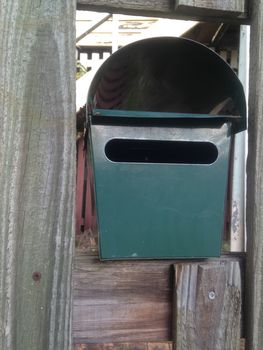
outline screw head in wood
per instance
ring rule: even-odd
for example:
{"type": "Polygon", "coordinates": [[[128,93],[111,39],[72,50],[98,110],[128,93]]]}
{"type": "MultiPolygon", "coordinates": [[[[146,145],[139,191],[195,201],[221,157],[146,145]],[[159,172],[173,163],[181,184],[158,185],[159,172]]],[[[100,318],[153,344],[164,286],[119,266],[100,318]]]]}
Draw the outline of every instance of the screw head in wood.
{"type": "Polygon", "coordinates": [[[210,300],[214,300],[216,296],[216,295],[214,291],[210,291],[208,295],[208,296],[210,300]]]}

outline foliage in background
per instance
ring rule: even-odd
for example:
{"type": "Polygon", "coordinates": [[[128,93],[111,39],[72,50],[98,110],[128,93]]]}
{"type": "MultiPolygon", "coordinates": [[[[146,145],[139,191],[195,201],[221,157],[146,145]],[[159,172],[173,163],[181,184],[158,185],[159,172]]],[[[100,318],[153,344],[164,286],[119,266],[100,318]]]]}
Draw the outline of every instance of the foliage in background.
{"type": "Polygon", "coordinates": [[[84,67],[80,62],[81,61],[77,61],[76,66],[76,80],[83,76],[85,74],[86,74],[89,69],[84,67]]]}

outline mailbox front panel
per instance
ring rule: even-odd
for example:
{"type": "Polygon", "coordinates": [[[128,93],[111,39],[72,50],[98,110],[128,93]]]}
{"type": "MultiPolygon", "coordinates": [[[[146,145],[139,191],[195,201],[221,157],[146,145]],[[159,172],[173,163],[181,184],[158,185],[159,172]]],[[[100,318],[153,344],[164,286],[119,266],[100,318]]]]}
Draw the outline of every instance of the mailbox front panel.
{"type": "Polygon", "coordinates": [[[224,225],[225,200],[227,184],[230,141],[229,125],[225,123],[219,127],[211,128],[191,128],[95,125],[91,125],[91,135],[97,212],[98,216],[100,255],[101,259],[155,259],[211,257],[220,255],[221,247],[221,238],[224,225]]]}

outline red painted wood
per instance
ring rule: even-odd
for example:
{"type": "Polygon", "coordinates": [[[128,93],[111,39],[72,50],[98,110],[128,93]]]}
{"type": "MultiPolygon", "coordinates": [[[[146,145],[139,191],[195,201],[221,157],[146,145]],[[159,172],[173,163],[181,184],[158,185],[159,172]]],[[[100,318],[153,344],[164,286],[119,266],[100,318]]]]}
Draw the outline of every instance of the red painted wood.
{"type": "Polygon", "coordinates": [[[89,163],[87,174],[87,179],[86,192],[84,183],[85,179],[85,163],[87,155],[87,152],[84,146],[84,139],[82,136],[77,143],[77,163],[76,186],[76,234],[80,234],[82,232],[90,230],[94,231],[96,228],[96,217],[94,200],[94,196],[92,195],[93,187],[93,178],[91,166],[89,163]],[[83,206],[85,206],[85,210],[83,210],[83,206]],[[85,195],[85,202],[83,199],[85,195]]]}
{"type": "Polygon", "coordinates": [[[81,228],[84,223],[84,221],[82,217],[82,208],[83,196],[84,174],[85,155],[84,146],[84,138],[82,137],[78,140],[77,145],[77,163],[76,184],[76,224],[75,231],[76,229],[76,234],[80,234],[81,232],[81,228]]]}

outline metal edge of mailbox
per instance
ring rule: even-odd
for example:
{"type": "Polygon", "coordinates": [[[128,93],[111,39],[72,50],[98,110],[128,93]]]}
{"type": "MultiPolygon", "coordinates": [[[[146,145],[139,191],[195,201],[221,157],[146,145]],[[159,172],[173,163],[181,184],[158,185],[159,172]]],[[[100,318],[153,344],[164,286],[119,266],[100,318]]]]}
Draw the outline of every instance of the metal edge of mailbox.
{"type": "Polygon", "coordinates": [[[232,134],[235,134],[241,131],[238,126],[240,122],[243,118],[239,115],[226,115],[204,114],[185,113],[165,112],[141,111],[128,110],[104,109],[94,109],[90,115],[90,123],[104,124],[104,122],[110,123],[110,121],[119,120],[124,119],[122,120],[133,124],[132,120],[139,122],[141,120],[149,120],[164,122],[165,120],[169,121],[184,120],[198,120],[203,121],[204,124],[206,120],[211,124],[214,120],[215,123],[220,121],[225,122],[231,122],[231,127],[230,129],[232,134]]]}
{"type": "Polygon", "coordinates": [[[242,118],[241,116],[227,115],[202,114],[186,113],[161,112],[143,111],[136,111],[109,109],[94,109],[91,116],[100,117],[113,117],[136,118],[160,118],[160,119],[164,118],[192,119],[217,119],[217,118],[221,119],[238,120],[242,118]]]}

